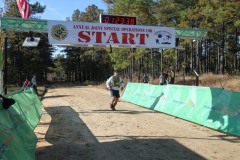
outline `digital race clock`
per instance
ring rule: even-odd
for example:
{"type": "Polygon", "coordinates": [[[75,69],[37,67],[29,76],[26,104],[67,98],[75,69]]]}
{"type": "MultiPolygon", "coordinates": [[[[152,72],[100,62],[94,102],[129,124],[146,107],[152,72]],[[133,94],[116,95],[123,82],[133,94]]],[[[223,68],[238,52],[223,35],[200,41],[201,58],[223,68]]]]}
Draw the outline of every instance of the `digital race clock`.
{"type": "Polygon", "coordinates": [[[125,16],[113,15],[100,14],[100,23],[104,23],[119,24],[135,25],[137,24],[136,19],[136,17],[129,16],[125,16]]]}

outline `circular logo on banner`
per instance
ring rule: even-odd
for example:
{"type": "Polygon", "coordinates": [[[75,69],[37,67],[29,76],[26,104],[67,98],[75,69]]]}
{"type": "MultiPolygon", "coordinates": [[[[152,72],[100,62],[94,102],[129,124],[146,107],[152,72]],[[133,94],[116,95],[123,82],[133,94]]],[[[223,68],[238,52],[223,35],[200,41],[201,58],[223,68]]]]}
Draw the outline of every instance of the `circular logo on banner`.
{"type": "Polygon", "coordinates": [[[156,42],[156,44],[171,44],[172,34],[166,31],[162,30],[155,32],[155,35],[157,35],[156,42]]]}
{"type": "Polygon", "coordinates": [[[68,34],[67,29],[66,27],[60,24],[58,25],[56,25],[52,27],[52,31],[51,34],[54,39],[58,40],[62,40],[66,38],[68,34]]]}

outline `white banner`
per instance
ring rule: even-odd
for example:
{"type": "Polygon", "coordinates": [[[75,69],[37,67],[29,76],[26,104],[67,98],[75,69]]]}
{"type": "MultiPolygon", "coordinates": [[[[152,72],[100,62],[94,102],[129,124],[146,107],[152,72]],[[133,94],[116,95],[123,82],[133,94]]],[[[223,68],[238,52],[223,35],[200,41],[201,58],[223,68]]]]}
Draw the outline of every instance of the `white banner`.
{"type": "Polygon", "coordinates": [[[77,22],[69,21],[48,21],[48,33],[49,43],[55,45],[83,46],[87,45],[94,46],[107,46],[118,47],[122,46],[129,47],[136,47],[159,48],[175,48],[175,38],[176,32],[174,28],[170,27],[149,26],[131,25],[112,24],[100,23],[77,22]]]}

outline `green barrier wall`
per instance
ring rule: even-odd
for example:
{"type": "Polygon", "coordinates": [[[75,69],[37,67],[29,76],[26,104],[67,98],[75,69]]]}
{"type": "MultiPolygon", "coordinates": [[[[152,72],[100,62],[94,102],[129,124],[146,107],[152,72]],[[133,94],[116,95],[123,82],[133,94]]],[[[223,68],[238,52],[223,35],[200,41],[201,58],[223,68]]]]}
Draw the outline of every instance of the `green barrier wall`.
{"type": "Polygon", "coordinates": [[[12,98],[17,102],[8,109],[4,109],[2,106],[2,103],[0,103],[0,160],[35,160],[35,151],[37,140],[37,138],[34,132],[35,128],[39,122],[42,115],[41,105],[42,105],[40,100],[32,88],[30,88],[24,91],[18,91],[14,93],[7,95],[7,97],[12,98]]]}
{"type": "Polygon", "coordinates": [[[155,85],[135,83],[128,83],[126,87],[125,91],[121,98],[126,101],[154,110],[158,111],[177,117],[196,123],[203,125],[216,130],[232,134],[240,137],[240,92],[235,92],[229,91],[219,88],[199,87],[191,86],[169,85],[159,86],[161,85],[155,85]]]}

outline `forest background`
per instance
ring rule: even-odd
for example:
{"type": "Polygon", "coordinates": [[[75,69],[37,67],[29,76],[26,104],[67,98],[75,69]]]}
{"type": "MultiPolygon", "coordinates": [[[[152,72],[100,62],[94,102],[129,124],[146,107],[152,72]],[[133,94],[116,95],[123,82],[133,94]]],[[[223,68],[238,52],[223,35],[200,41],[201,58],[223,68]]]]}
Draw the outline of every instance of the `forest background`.
{"type": "MultiPolygon", "coordinates": [[[[235,91],[240,91],[239,79],[240,63],[240,0],[143,0],[102,0],[108,7],[106,12],[94,5],[88,6],[83,12],[76,8],[71,17],[66,17],[66,21],[79,21],[99,23],[99,14],[106,14],[136,16],[138,25],[157,26],[162,26],[180,28],[203,29],[207,30],[208,34],[207,38],[198,40],[190,39],[179,39],[178,45],[184,48],[180,50],[172,49],[132,48],[114,48],[112,49],[104,47],[67,47],[62,50],[63,54],[53,55],[56,49],[48,43],[47,33],[34,33],[34,37],[42,37],[38,47],[32,48],[22,47],[23,42],[30,33],[8,31],[8,55],[7,64],[9,80],[7,85],[16,84],[21,85],[26,78],[30,79],[33,74],[37,75],[38,84],[45,84],[50,81],[61,81],[82,84],[99,84],[104,83],[114,70],[120,70],[124,79],[131,82],[142,82],[143,73],[149,76],[151,84],[158,84],[158,78],[162,70],[173,70],[175,73],[175,84],[186,85],[196,85],[196,79],[194,71],[199,72],[199,86],[219,87],[235,91]]],[[[15,0],[6,0],[4,17],[21,17],[15,0]]],[[[42,19],[35,14],[39,13],[43,13],[47,6],[41,5],[40,1],[30,5],[32,13],[31,18],[36,19],[42,19]]],[[[4,48],[4,37],[1,32],[1,47],[4,48]]]]}

